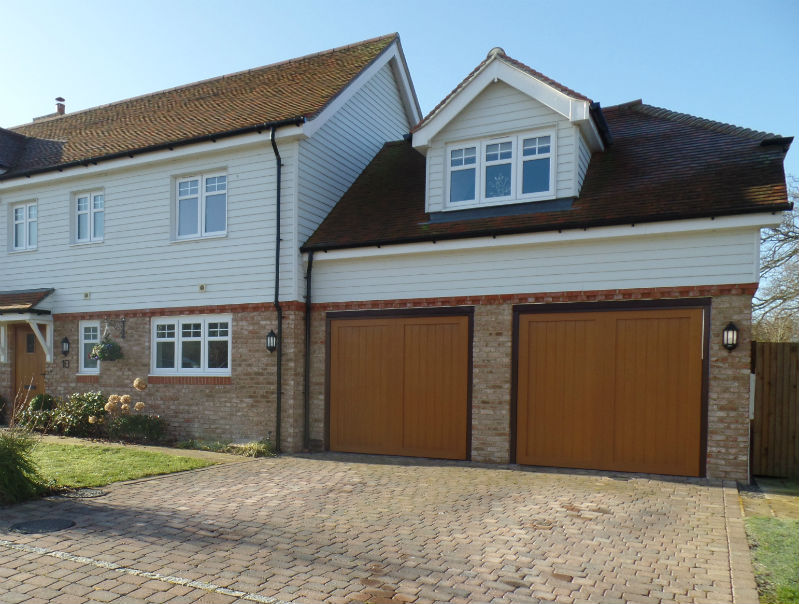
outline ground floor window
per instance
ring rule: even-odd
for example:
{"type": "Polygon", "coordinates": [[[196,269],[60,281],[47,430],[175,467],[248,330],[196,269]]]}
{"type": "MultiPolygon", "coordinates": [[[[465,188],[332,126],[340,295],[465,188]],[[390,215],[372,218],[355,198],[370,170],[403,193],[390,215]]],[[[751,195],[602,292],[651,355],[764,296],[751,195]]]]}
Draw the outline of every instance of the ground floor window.
{"type": "Polygon", "coordinates": [[[151,370],[154,375],[169,375],[181,374],[196,375],[230,375],[231,359],[231,333],[232,321],[230,316],[220,315],[173,317],[154,319],[152,323],[152,353],[151,370]]]}
{"type": "Polygon", "coordinates": [[[80,336],[80,363],[79,372],[87,374],[95,374],[99,373],[100,367],[100,363],[98,359],[91,359],[91,352],[94,346],[100,343],[100,326],[99,321],[81,321],[79,326],[80,336]]]}

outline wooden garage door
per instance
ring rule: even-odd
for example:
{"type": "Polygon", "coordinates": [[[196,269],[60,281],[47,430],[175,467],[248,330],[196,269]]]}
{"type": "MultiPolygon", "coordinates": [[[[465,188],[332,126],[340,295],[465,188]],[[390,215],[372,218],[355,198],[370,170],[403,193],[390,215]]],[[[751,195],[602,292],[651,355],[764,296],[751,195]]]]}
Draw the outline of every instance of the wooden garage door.
{"type": "Polygon", "coordinates": [[[389,454],[454,459],[465,459],[467,455],[468,375],[468,318],[464,316],[437,316],[349,319],[332,319],[330,323],[330,375],[329,379],[330,449],[338,451],[389,454]]]}
{"type": "Polygon", "coordinates": [[[517,462],[524,464],[697,476],[701,473],[702,378],[702,309],[669,309],[657,310],[524,314],[519,315],[517,407],[517,462]]]}

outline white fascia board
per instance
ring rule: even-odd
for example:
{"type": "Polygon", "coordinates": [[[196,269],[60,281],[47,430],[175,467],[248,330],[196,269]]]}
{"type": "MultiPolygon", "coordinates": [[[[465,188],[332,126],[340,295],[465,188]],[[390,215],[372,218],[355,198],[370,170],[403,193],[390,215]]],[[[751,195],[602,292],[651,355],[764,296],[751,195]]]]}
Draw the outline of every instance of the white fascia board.
{"type": "MultiPolygon", "coordinates": [[[[15,178],[8,181],[0,181],[0,191],[4,192],[43,184],[64,179],[79,177],[99,175],[118,170],[143,167],[155,163],[261,144],[269,144],[270,129],[266,128],[260,133],[255,132],[248,134],[220,138],[215,143],[210,141],[181,146],[175,146],[173,150],[166,149],[152,152],[141,152],[131,151],[131,157],[100,161],[96,164],[66,168],[61,171],[55,170],[26,177],[15,178]]],[[[277,141],[283,141],[302,138],[302,127],[286,126],[277,129],[275,137],[277,141]]]]}
{"type": "Polygon", "coordinates": [[[314,118],[306,122],[302,127],[303,134],[307,137],[311,137],[317,131],[351,99],[373,76],[389,62],[394,61],[393,71],[395,75],[401,76],[397,82],[401,98],[412,124],[417,123],[421,118],[421,114],[416,96],[405,61],[396,41],[390,45],[367,67],[353,80],[314,118]],[[401,69],[398,64],[402,65],[401,69]]]}
{"type": "Polygon", "coordinates": [[[495,58],[489,62],[459,91],[445,103],[427,123],[413,134],[413,147],[424,147],[473,100],[490,84],[500,80],[540,102],[573,122],[591,120],[589,102],[573,98],[498,58],[495,58]]]}
{"type": "Polygon", "coordinates": [[[426,242],[341,249],[326,251],[316,251],[314,255],[315,262],[374,257],[494,248],[627,237],[637,237],[649,235],[663,235],[693,232],[749,228],[755,229],[772,226],[780,223],[780,213],[757,213],[737,216],[670,221],[599,227],[580,229],[557,230],[533,233],[445,240],[434,243],[426,242]]]}
{"type": "Polygon", "coordinates": [[[576,122],[579,129],[587,143],[591,151],[602,151],[605,149],[605,145],[593,119],[590,118],[585,120],[580,120],[576,122]]]}

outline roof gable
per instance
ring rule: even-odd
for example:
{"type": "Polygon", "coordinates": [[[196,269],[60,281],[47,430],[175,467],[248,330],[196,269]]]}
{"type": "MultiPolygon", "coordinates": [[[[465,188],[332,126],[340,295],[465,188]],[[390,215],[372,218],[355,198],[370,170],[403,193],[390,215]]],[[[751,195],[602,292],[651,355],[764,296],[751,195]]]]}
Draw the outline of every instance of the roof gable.
{"type": "Polygon", "coordinates": [[[413,143],[416,148],[426,147],[434,137],[452,121],[479,95],[494,82],[501,81],[527,95],[568,119],[580,127],[593,149],[601,149],[603,145],[601,138],[591,116],[591,100],[549,78],[518,61],[507,56],[501,48],[493,48],[482,62],[436,107],[413,129],[413,143]]]}
{"type": "Polygon", "coordinates": [[[14,157],[5,152],[3,159],[8,171],[0,179],[60,167],[68,164],[137,151],[266,124],[291,120],[314,119],[361,73],[399,39],[396,33],[323,52],[150,94],[98,107],[41,120],[9,129],[8,133],[26,136],[24,145],[0,132],[0,148],[15,149],[14,157]]]}

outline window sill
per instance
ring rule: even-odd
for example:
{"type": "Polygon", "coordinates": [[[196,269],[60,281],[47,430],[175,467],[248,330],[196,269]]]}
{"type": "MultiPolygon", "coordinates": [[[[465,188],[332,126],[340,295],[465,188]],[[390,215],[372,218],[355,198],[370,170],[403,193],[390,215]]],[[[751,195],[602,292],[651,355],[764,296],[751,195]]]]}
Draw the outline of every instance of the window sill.
{"type": "Polygon", "coordinates": [[[228,237],[227,233],[222,234],[205,236],[189,237],[177,239],[172,239],[169,244],[176,244],[194,242],[210,240],[223,239],[228,237]]]}
{"type": "Polygon", "coordinates": [[[31,248],[27,248],[13,249],[9,250],[10,255],[11,254],[19,254],[29,252],[33,252],[37,251],[38,247],[35,247],[31,248]]]}
{"type": "Polygon", "coordinates": [[[82,374],[76,374],[76,381],[79,383],[90,383],[94,384],[99,383],[99,374],[88,374],[84,373],[82,374]]]}
{"type": "Polygon", "coordinates": [[[148,383],[153,384],[173,384],[196,385],[232,385],[232,376],[189,375],[184,375],[180,376],[174,375],[148,375],[148,383]]]}
{"type": "Polygon", "coordinates": [[[545,201],[551,201],[556,199],[554,192],[547,192],[547,193],[539,195],[520,198],[506,199],[495,201],[465,202],[446,202],[442,211],[454,211],[470,209],[477,209],[491,207],[512,205],[530,203],[535,203],[545,201]]]}
{"type": "Polygon", "coordinates": [[[74,241],[70,243],[70,247],[78,247],[94,245],[100,244],[104,243],[104,240],[94,240],[92,241],[74,241]]]}

